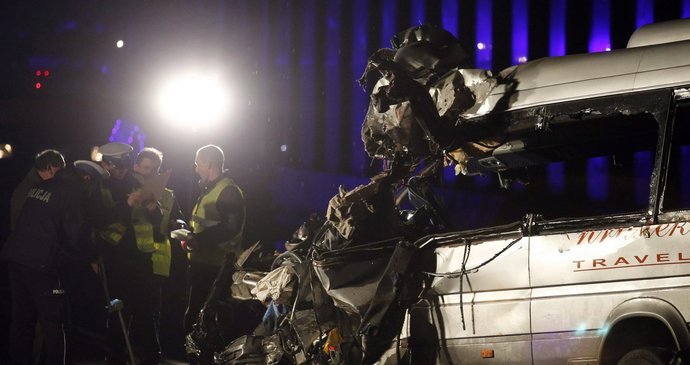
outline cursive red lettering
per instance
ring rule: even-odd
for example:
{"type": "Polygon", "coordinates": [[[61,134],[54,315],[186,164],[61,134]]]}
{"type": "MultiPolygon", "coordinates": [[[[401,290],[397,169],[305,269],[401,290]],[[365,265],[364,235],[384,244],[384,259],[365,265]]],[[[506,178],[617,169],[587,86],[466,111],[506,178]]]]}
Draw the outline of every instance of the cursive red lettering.
{"type": "Polygon", "coordinates": [[[640,236],[643,237],[647,238],[651,237],[650,227],[646,226],[642,227],[641,226],[640,232],[640,236]]]}
{"type": "MultiPolygon", "coordinates": [[[[594,242],[599,239],[599,237],[602,233],[602,231],[598,231],[596,232],[591,232],[589,235],[588,239],[588,243],[590,243],[594,242]]],[[[603,237],[602,240],[603,242],[603,237]]]]}
{"type": "Polygon", "coordinates": [[[656,227],[655,232],[658,237],[664,237],[667,233],[668,235],[668,229],[670,228],[670,224],[663,224],[656,227]]]}
{"type": "MultiPolygon", "coordinates": [[[[670,236],[672,236],[675,232],[678,228],[680,235],[686,235],[686,232],[684,228],[686,222],[681,222],[683,223],[675,223],[669,235],[670,236]]],[[[690,230],[688,231],[689,233],[690,231],[690,230]]]]}

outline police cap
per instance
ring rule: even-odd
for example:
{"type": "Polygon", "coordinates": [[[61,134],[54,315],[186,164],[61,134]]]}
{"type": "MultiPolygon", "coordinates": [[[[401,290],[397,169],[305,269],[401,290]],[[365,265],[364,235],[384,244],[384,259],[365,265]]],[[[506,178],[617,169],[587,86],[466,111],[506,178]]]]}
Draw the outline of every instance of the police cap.
{"type": "Polygon", "coordinates": [[[103,161],[109,162],[119,167],[127,167],[130,161],[129,158],[129,154],[133,151],[133,147],[127,144],[118,142],[112,142],[103,145],[99,147],[99,152],[101,153],[103,161]]]}
{"type": "Polygon", "coordinates": [[[99,177],[103,179],[106,179],[110,177],[110,173],[104,169],[98,164],[92,161],[84,160],[78,160],[73,163],[76,168],[84,172],[93,177],[99,177]]]}

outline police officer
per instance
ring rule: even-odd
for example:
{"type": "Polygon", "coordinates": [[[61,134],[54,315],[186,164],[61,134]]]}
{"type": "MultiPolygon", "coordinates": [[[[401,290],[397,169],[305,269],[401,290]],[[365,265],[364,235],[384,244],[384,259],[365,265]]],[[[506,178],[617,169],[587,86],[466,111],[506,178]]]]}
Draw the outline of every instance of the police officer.
{"type": "Polygon", "coordinates": [[[57,171],[65,167],[65,159],[61,152],[53,149],[48,149],[37,153],[33,167],[12,193],[11,200],[11,229],[15,226],[28,191],[32,187],[41,181],[49,179],[55,175],[57,171]]]}
{"type": "Polygon", "coordinates": [[[231,255],[230,261],[240,252],[245,222],[246,209],[242,190],[232,181],[224,167],[224,153],[220,147],[213,145],[206,145],[197,151],[195,161],[195,171],[199,177],[199,181],[202,191],[193,209],[191,223],[193,230],[192,238],[184,242],[184,248],[188,250],[188,303],[184,321],[185,331],[190,333],[209,293],[215,279],[226,260],[226,256],[231,255]]]}
{"type": "MultiPolygon", "coordinates": [[[[155,225],[147,219],[147,212],[144,208],[133,209],[133,219],[135,234],[138,240],[149,240],[153,242],[154,250],[151,255],[155,286],[154,294],[155,298],[155,320],[157,332],[159,332],[160,326],[161,310],[164,302],[163,298],[164,284],[166,280],[170,275],[172,256],[171,246],[169,236],[170,223],[173,219],[182,217],[179,208],[175,203],[175,198],[173,190],[165,188],[157,202],[162,213],[162,217],[159,225],[155,225]]],[[[133,167],[133,176],[143,185],[147,180],[158,176],[163,159],[162,152],[154,148],[148,147],[141,150],[135,159],[133,167]]]]}
{"type": "Polygon", "coordinates": [[[76,169],[61,169],[55,173],[53,178],[44,180],[29,189],[15,227],[0,253],[0,258],[8,262],[12,302],[12,319],[10,339],[11,362],[18,364],[31,364],[35,324],[39,321],[43,334],[46,353],[46,364],[64,364],[67,360],[67,352],[69,321],[68,298],[60,276],[66,267],[75,263],[91,263],[94,271],[98,271],[97,261],[98,253],[91,237],[92,229],[86,209],[88,202],[88,191],[86,187],[92,180],[107,176],[106,172],[98,166],[85,168],[80,163],[76,169]]]}
{"type": "MultiPolygon", "coordinates": [[[[154,250],[152,254],[152,270],[154,274],[163,278],[167,278],[170,274],[171,256],[171,250],[169,236],[170,219],[174,209],[175,199],[173,190],[165,188],[160,198],[157,202],[162,212],[162,218],[159,225],[154,227],[152,223],[145,219],[139,218],[134,220],[135,232],[142,232],[136,235],[138,239],[152,240],[154,246],[154,250]]],[[[148,147],[141,150],[134,161],[133,170],[133,175],[142,186],[147,179],[155,177],[159,174],[163,158],[163,153],[154,148],[148,147]]],[[[177,211],[174,216],[180,216],[177,211]]]]}
{"type": "MultiPolygon", "coordinates": [[[[155,302],[155,283],[152,268],[152,255],[155,251],[154,241],[151,237],[153,226],[159,227],[162,217],[162,213],[155,200],[144,201],[139,190],[140,184],[129,171],[130,163],[129,156],[133,148],[126,144],[114,142],[98,147],[102,157],[101,165],[112,174],[112,178],[107,181],[102,192],[105,207],[103,214],[108,221],[98,236],[103,248],[105,266],[110,297],[122,300],[124,304],[123,315],[129,326],[129,337],[133,350],[140,359],[142,364],[157,364],[160,358],[160,348],[156,335],[154,322],[155,302]]],[[[125,364],[128,357],[124,332],[117,316],[114,312],[109,318],[107,332],[109,345],[107,359],[109,364],[125,364]]]]}

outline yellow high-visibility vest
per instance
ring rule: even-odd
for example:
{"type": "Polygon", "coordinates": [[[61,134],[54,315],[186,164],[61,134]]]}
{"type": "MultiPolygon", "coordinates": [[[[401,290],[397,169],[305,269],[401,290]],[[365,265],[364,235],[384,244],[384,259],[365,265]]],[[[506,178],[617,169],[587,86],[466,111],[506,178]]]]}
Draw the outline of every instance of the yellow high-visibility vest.
{"type": "Polygon", "coordinates": [[[145,253],[150,253],[155,252],[153,232],[153,225],[148,221],[146,208],[142,206],[137,206],[132,208],[131,215],[131,219],[134,230],[135,237],[138,250],[145,253]]]}
{"type": "Polygon", "coordinates": [[[170,218],[174,203],[174,192],[171,190],[166,188],[160,201],[160,204],[163,215],[160,227],[162,235],[164,238],[163,242],[158,242],[154,241],[154,250],[151,257],[152,263],[153,273],[159,275],[166,277],[169,277],[170,273],[171,259],[171,244],[169,238],[169,226],[170,218]]]}
{"type": "MultiPolygon", "coordinates": [[[[201,233],[206,229],[221,223],[222,219],[220,213],[217,209],[217,202],[222,191],[228,187],[235,187],[243,198],[243,192],[229,177],[222,177],[213,187],[199,198],[193,210],[191,225],[195,234],[201,233]]],[[[222,242],[206,247],[198,247],[187,254],[190,261],[217,266],[221,266],[224,262],[226,254],[230,252],[239,253],[242,239],[246,215],[246,208],[243,201],[243,220],[239,232],[233,237],[229,237],[222,242]]]]}

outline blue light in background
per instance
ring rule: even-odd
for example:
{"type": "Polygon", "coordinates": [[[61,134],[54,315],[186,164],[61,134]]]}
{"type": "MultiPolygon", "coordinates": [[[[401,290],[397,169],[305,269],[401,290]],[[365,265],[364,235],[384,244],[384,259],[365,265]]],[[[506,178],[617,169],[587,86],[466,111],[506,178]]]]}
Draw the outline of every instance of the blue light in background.
{"type": "Polygon", "coordinates": [[[411,25],[410,26],[420,25],[426,23],[425,4],[425,0],[412,0],[410,4],[411,8],[411,17],[410,21],[411,25]]]}
{"type": "Polygon", "coordinates": [[[445,185],[449,186],[454,182],[457,177],[456,178],[455,171],[455,165],[454,164],[443,168],[443,180],[445,185]]]}
{"type": "Polygon", "coordinates": [[[140,126],[134,123],[120,119],[117,119],[111,129],[111,133],[108,139],[109,142],[117,142],[129,144],[136,148],[137,146],[140,151],[145,147],[146,136],[140,126]]]}
{"type": "Polygon", "coordinates": [[[56,31],[59,33],[66,31],[76,30],[78,27],[78,23],[74,20],[68,20],[64,21],[58,25],[56,31]]]}
{"type": "MultiPolygon", "coordinates": [[[[268,27],[268,34],[276,38],[266,43],[268,44],[274,44],[275,53],[274,58],[274,64],[282,70],[289,68],[291,60],[291,51],[292,47],[291,36],[291,28],[293,30],[292,17],[288,16],[277,16],[278,27],[274,28],[279,30],[274,35],[271,31],[271,24],[266,22],[265,26],[268,27]]],[[[280,9],[276,8],[271,10],[275,11],[288,11],[290,8],[280,9]]],[[[313,32],[313,27],[309,30],[313,32]]],[[[267,8],[266,11],[270,11],[267,8]]]]}
{"type": "MultiPolygon", "coordinates": [[[[350,169],[353,173],[358,175],[365,170],[366,160],[361,139],[361,130],[362,122],[366,113],[369,101],[368,95],[356,82],[352,81],[350,90],[352,95],[351,101],[352,119],[350,122],[351,127],[350,132],[351,154],[350,169]]],[[[351,71],[354,76],[358,78],[362,73],[366,66],[366,61],[369,55],[366,54],[367,46],[368,23],[367,4],[367,0],[353,0],[353,5],[349,7],[352,14],[352,52],[351,71]]]]}
{"type": "Polygon", "coordinates": [[[528,53],[528,21],[527,0],[513,0],[512,33],[512,63],[514,64],[526,62],[528,53]]]}
{"type": "Polygon", "coordinates": [[[326,124],[324,130],[325,135],[324,138],[326,161],[326,167],[330,169],[337,169],[340,165],[340,160],[345,156],[341,153],[340,138],[340,116],[342,115],[341,90],[341,73],[332,71],[340,69],[341,50],[340,40],[341,29],[339,19],[342,0],[331,0],[325,3],[326,11],[326,39],[328,39],[328,45],[325,49],[325,65],[323,78],[326,82],[327,89],[324,92],[326,109],[324,115],[324,121],[326,124]]]}
{"type": "Polygon", "coordinates": [[[589,44],[589,52],[601,52],[610,50],[610,13],[611,11],[610,0],[598,0],[593,2],[592,27],[592,32],[589,44]]]}
{"type": "Polygon", "coordinates": [[[458,38],[458,23],[459,7],[458,5],[459,1],[453,0],[442,0],[442,27],[458,38]]]}
{"type": "Polygon", "coordinates": [[[682,18],[686,18],[690,17],[690,0],[682,0],[681,7],[681,16],[682,18]]]}
{"type": "Polygon", "coordinates": [[[549,30],[550,28],[549,51],[549,56],[562,56],[566,54],[565,30],[566,8],[566,0],[551,0],[550,17],[549,30]]]}
{"type": "MultiPolygon", "coordinates": [[[[391,48],[390,40],[397,32],[395,21],[397,18],[397,0],[382,0],[381,18],[381,47],[391,48]]],[[[354,16],[358,16],[357,14],[354,16]]]]}
{"type": "Polygon", "coordinates": [[[477,49],[475,58],[476,68],[485,69],[491,69],[492,65],[492,0],[483,0],[476,3],[476,43],[477,49]]]}
{"type": "Polygon", "coordinates": [[[649,24],[654,22],[654,0],[637,0],[636,19],[636,29],[644,25],[649,24]]]}
{"type": "Polygon", "coordinates": [[[483,173],[485,174],[474,176],[472,179],[474,185],[477,186],[481,187],[485,187],[489,186],[492,181],[491,177],[493,173],[483,173]]]}
{"type": "Polygon", "coordinates": [[[587,159],[587,190],[589,198],[595,200],[602,200],[607,198],[609,185],[609,157],[598,157],[594,158],[587,159]]]}
{"type": "Polygon", "coordinates": [[[316,18],[316,0],[305,0],[300,3],[301,7],[300,11],[301,15],[300,22],[300,43],[298,52],[299,62],[299,81],[300,85],[299,104],[299,109],[297,113],[299,133],[299,150],[300,166],[306,168],[313,168],[316,158],[315,151],[316,135],[316,122],[317,117],[314,103],[317,99],[316,80],[316,76],[314,72],[316,59],[316,33],[317,29],[316,18]]]}
{"type": "Polygon", "coordinates": [[[560,162],[558,163],[552,163],[547,166],[547,174],[548,178],[549,188],[552,193],[560,194],[564,193],[565,189],[565,163],[560,162]]]}
{"type": "MultiPolygon", "coordinates": [[[[459,10],[458,1],[452,0],[442,0],[442,27],[453,35],[458,39],[458,22],[459,10]]],[[[444,167],[443,178],[444,183],[451,184],[456,178],[454,170],[455,165],[444,167]]]]}

